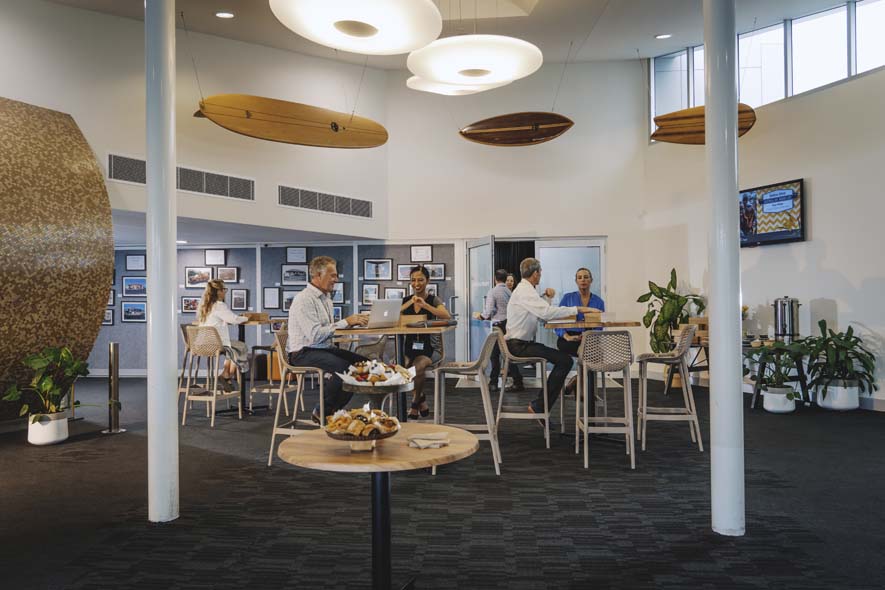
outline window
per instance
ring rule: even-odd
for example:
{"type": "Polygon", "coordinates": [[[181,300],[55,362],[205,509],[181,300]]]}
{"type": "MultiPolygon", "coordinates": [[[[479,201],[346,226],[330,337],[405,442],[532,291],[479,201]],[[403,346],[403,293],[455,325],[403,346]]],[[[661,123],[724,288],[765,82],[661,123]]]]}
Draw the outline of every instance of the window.
{"type": "Polygon", "coordinates": [[[701,106],[705,104],[705,76],[704,71],[705,67],[704,58],[704,46],[694,47],[693,65],[694,75],[693,81],[694,97],[693,106],[701,106]]]}
{"type": "Polygon", "coordinates": [[[822,86],[846,77],[848,73],[847,54],[847,10],[845,6],[794,20],[792,26],[793,54],[793,90],[796,94],[822,86]]]}
{"type": "Polygon", "coordinates": [[[739,36],[739,90],[740,102],[756,107],[782,99],[785,95],[784,70],[784,28],[782,23],[771,27],[755,31],[739,36]]]}
{"type": "Polygon", "coordinates": [[[858,73],[885,65],[885,0],[865,0],[856,4],[857,36],[857,69],[858,73]]]}
{"type": "Polygon", "coordinates": [[[654,115],[660,115],[687,108],[688,104],[687,89],[687,59],[685,51],[654,58],[654,115]]]}

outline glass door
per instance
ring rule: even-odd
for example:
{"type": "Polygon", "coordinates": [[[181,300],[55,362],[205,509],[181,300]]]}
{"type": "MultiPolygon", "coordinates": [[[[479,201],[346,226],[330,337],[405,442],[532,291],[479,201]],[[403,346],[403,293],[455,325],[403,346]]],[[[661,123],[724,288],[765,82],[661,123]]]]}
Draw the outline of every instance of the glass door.
{"type": "Polygon", "coordinates": [[[468,341],[469,360],[477,359],[484,341],[491,330],[491,322],[474,319],[474,313],[483,311],[485,297],[492,286],[494,271],[494,236],[490,235],[479,239],[467,241],[468,296],[467,306],[469,322],[468,341]]]}

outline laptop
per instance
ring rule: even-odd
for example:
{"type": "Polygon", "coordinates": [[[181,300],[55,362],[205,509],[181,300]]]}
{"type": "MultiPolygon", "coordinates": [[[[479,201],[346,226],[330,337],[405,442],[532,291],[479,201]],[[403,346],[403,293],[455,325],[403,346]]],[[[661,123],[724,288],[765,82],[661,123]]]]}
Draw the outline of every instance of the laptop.
{"type": "MultiPolygon", "coordinates": [[[[395,327],[399,324],[402,302],[400,299],[376,299],[372,304],[368,325],[364,328],[369,329],[395,327]]],[[[358,329],[362,326],[353,326],[352,329],[358,329]]]]}

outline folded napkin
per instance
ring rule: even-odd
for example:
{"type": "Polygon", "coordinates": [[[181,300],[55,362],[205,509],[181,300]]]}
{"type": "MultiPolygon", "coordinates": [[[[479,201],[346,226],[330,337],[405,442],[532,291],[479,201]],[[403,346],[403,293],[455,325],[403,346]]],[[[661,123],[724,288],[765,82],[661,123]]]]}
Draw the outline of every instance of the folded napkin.
{"type": "Polygon", "coordinates": [[[422,449],[434,448],[433,449],[444,447],[449,444],[448,434],[444,432],[439,432],[435,433],[431,432],[418,435],[411,436],[407,439],[410,447],[422,449]]]}

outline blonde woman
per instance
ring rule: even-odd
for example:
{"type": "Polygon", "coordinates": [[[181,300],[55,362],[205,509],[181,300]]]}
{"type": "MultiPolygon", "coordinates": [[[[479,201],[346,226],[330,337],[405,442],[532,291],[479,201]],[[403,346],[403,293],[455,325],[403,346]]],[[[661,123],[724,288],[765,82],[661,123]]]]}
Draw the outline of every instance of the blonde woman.
{"type": "Polygon", "coordinates": [[[232,312],[224,300],[227,289],[222,280],[214,279],[208,282],[199,308],[198,319],[200,326],[210,326],[216,328],[222,341],[227,358],[224,363],[223,371],[219,378],[224,391],[234,391],[234,386],[231,379],[235,364],[241,372],[247,372],[249,368],[248,350],[244,342],[230,339],[228,326],[232,324],[240,324],[249,320],[246,316],[237,315],[232,312]]]}

